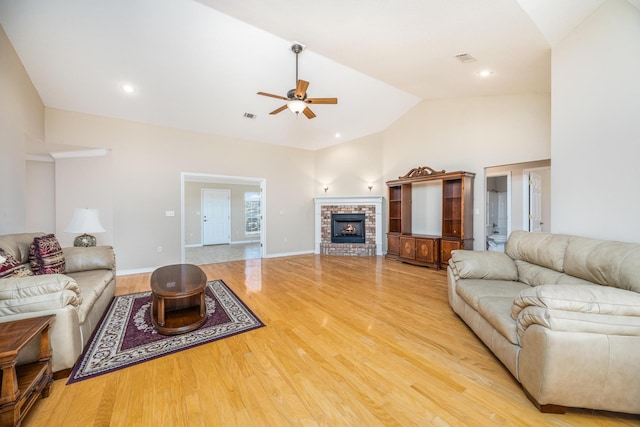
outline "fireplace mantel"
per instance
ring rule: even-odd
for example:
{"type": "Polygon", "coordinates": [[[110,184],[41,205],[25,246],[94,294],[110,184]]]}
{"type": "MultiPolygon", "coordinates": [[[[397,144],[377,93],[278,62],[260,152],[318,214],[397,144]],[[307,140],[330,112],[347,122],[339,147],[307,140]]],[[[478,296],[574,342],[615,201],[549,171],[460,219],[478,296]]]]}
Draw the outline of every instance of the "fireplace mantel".
{"type": "Polygon", "coordinates": [[[353,197],[318,197],[314,198],[315,208],[315,240],[314,253],[320,254],[320,246],[322,242],[322,224],[321,215],[322,207],[327,205],[334,206],[374,206],[375,210],[375,233],[376,255],[382,255],[382,207],[383,197],[359,196],[353,197]]]}

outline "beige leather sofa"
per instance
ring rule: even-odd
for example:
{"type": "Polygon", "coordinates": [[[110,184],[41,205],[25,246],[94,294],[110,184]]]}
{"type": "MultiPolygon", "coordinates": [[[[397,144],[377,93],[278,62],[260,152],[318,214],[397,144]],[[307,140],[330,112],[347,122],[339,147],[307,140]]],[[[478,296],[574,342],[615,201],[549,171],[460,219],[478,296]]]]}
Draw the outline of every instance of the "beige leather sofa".
{"type": "Polygon", "coordinates": [[[544,412],[564,412],[566,406],[640,414],[640,245],[556,234],[515,231],[508,237],[505,252],[454,251],[448,267],[448,295],[450,306],[507,368],[523,387],[528,397],[544,412]]]}
{"type": "MultiPolygon", "coordinates": [[[[50,329],[50,338],[52,353],[52,370],[59,377],[65,375],[72,368],[112,299],[115,291],[115,256],[111,246],[98,246],[96,247],[77,247],[63,248],[66,265],[66,274],[38,275],[14,278],[0,278],[0,323],[20,319],[52,314],[57,315],[50,329]]],[[[44,233],[24,233],[0,236],[0,248],[14,256],[29,268],[29,247],[34,238],[44,233]]],[[[38,340],[34,340],[33,344],[22,352],[18,363],[36,360],[39,353],[38,340]]]]}

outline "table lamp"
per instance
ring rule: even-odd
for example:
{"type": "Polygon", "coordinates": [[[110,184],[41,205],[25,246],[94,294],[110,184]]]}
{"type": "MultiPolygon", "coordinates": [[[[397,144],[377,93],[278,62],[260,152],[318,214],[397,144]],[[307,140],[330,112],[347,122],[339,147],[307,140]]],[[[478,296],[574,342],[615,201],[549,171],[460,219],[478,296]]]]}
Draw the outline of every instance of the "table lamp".
{"type": "Polygon", "coordinates": [[[72,233],[84,233],[74,239],[74,246],[79,247],[85,247],[96,246],[96,238],[88,233],[98,233],[106,231],[100,223],[97,209],[83,208],[75,208],[71,222],[65,230],[65,232],[72,233]]]}

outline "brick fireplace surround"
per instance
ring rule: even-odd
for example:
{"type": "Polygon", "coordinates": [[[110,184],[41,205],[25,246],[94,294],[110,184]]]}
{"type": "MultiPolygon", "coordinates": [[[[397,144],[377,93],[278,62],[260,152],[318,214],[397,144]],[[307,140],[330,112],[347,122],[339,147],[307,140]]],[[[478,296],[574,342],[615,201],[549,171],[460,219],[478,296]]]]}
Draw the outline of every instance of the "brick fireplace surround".
{"type": "Polygon", "coordinates": [[[369,256],[382,255],[382,205],[383,197],[319,197],[314,199],[315,205],[315,254],[347,256],[369,256]],[[331,243],[331,213],[359,214],[365,213],[365,243],[331,243]]]}

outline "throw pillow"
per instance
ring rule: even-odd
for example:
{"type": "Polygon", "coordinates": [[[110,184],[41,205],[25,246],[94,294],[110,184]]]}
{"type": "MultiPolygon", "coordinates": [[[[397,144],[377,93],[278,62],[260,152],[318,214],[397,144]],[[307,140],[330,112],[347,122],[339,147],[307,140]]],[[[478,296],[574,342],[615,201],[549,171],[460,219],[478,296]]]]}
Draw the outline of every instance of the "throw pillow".
{"type": "Polygon", "coordinates": [[[36,275],[48,274],[65,273],[65,258],[61,247],[53,234],[49,234],[43,236],[34,238],[33,242],[30,247],[30,252],[29,257],[32,269],[36,275]]]}
{"type": "Polygon", "coordinates": [[[20,277],[29,276],[33,275],[32,271],[30,270],[12,255],[7,253],[0,247],[0,255],[6,259],[0,266],[0,278],[20,277]]]}

